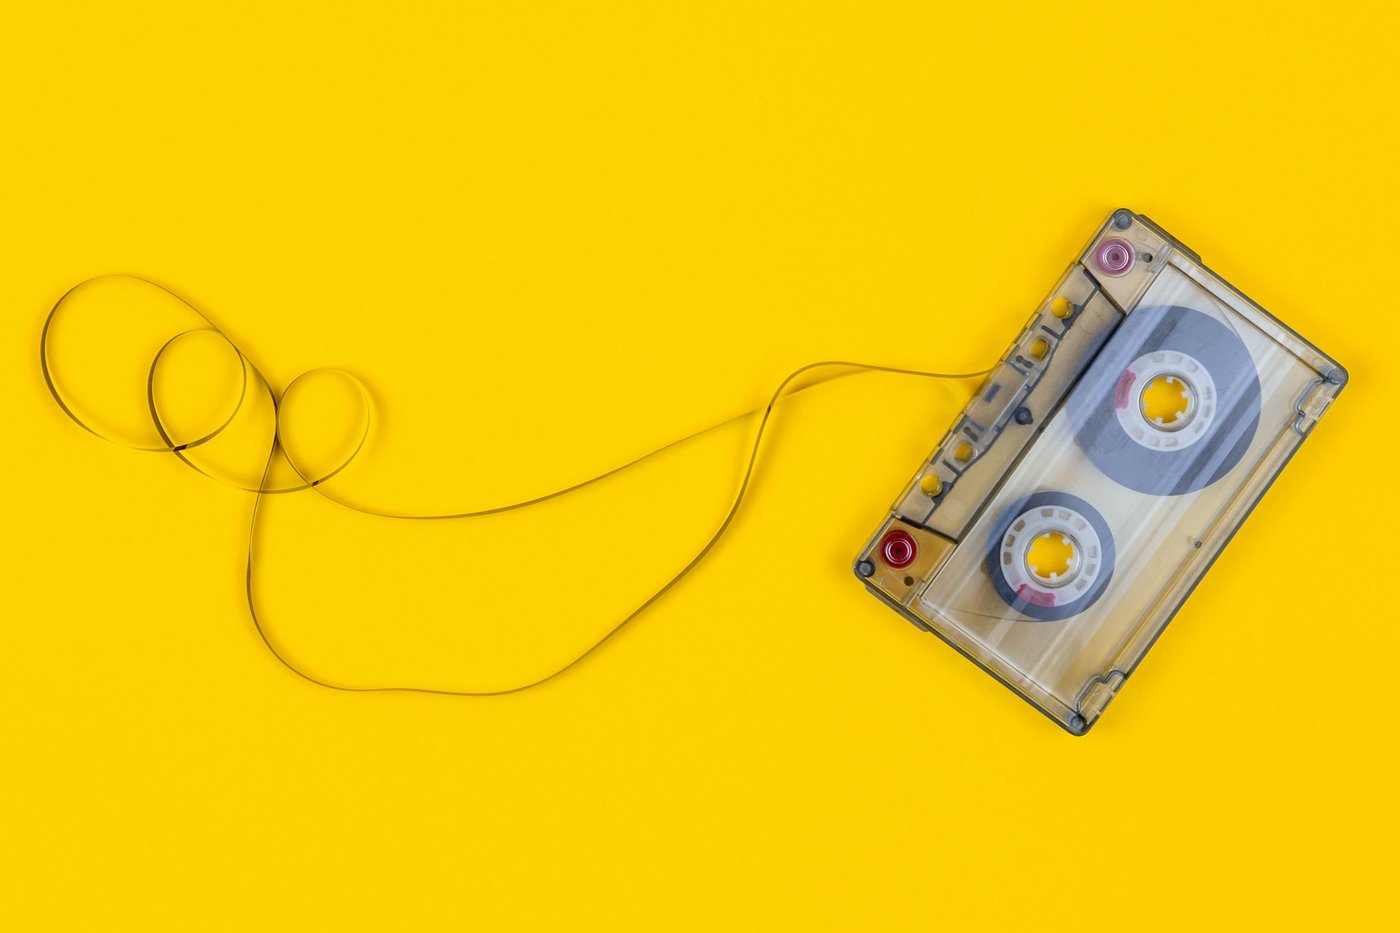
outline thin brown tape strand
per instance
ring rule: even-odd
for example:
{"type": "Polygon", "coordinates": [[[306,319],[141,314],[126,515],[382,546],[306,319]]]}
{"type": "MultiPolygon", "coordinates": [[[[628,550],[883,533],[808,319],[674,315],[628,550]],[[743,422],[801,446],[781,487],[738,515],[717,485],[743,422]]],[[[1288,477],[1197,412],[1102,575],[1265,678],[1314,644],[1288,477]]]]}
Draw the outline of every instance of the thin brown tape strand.
{"type": "Polygon", "coordinates": [[[227,483],[192,461],[187,452],[213,441],[234,420],[252,391],[266,391],[274,412],[274,426],[261,483],[256,486],[238,486],[254,495],[246,557],[245,594],[254,629],[269,652],[291,672],[313,684],[333,690],[356,693],[409,693],[459,697],[504,696],[540,686],[575,668],[667,594],[708,556],[732,525],[746,498],[759,458],[763,440],[778,402],[815,386],[858,373],[881,373],[941,380],[971,379],[985,375],[990,369],[958,373],[928,371],[841,360],[816,361],[794,369],[777,386],[765,405],[710,425],[596,475],[543,495],[493,507],[443,513],[394,512],[350,501],[333,493],[324,484],[348,466],[366,445],[369,433],[370,393],[352,373],[334,369],[311,370],[294,378],[280,394],[246,355],[212,319],[172,290],[142,276],[118,275],[86,279],[61,296],[47,315],[40,340],[40,362],[45,385],[63,412],[83,429],[107,441],[124,443],[87,422],[65,398],[55,371],[50,343],[53,326],[70,299],[82,289],[104,281],[125,280],[148,286],[177,301],[207,326],[183,331],[168,339],[155,354],[147,374],[146,397],[152,422],[164,446],[132,446],[141,451],[172,453],[197,473],[227,483]],[[343,684],[312,674],[292,661],[279,647],[260,614],[254,594],[258,522],[265,496],[310,490],[340,506],[365,515],[405,521],[464,520],[523,509],[565,496],[620,474],[674,448],[753,415],[760,415],[738,488],[720,522],[696,553],[656,590],[578,655],[543,676],[510,687],[488,690],[452,689],[393,684],[373,685],[343,684]],[[191,441],[177,442],[161,415],[155,389],[156,372],[166,351],[181,338],[196,332],[211,332],[229,344],[243,367],[243,381],[233,412],[220,424],[191,441]],[[307,476],[285,451],[281,439],[281,404],[307,377],[328,373],[345,379],[358,394],[366,412],[365,422],[346,458],[322,475],[307,476]],[[280,488],[269,484],[279,452],[296,473],[300,482],[280,488]]]}

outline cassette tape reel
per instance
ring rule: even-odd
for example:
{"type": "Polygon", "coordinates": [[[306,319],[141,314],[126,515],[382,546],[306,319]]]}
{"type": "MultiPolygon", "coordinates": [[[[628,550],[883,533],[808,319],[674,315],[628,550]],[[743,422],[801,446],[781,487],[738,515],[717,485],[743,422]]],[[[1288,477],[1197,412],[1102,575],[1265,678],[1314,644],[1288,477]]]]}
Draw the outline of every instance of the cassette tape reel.
{"type": "Polygon", "coordinates": [[[1144,216],[1116,210],[1041,305],[899,498],[854,565],[869,590],[918,626],[943,638],[1073,734],[1086,733],[1347,380],[1344,369],[1207,269],[1197,256],[1144,216]]]}

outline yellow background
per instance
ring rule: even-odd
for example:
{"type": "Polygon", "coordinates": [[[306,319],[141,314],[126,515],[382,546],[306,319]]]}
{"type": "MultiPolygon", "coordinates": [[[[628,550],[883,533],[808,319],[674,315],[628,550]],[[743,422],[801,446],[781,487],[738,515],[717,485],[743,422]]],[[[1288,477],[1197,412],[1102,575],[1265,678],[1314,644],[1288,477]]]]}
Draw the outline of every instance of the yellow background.
{"type": "MultiPolygon", "coordinates": [[[[1376,927],[1395,922],[1395,412],[1396,16],[1386,3],[1224,7],[1216,2],[1155,4],[573,5],[260,4],[9,5],[0,34],[0,291],[5,419],[4,650],[0,654],[0,924],[10,929],[778,929],[1376,927]],[[784,408],[751,502],[714,556],[656,608],[571,674],[536,691],[492,701],[332,693],[278,667],[252,636],[240,588],[250,498],[161,458],[100,443],[65,419],[42,387],[36,350],[43,313],[75,281],[110,270],[154,275],[211,312],[280,385],[311,366],[343,366],[367,380],[382,416],[372,451],[343,481],[403,507],[468,508],[547,490],[758,403],[793,366],[830,356],[925,368],[978,367],[993,359],[1111,207],[1148,212],[1227,278],[1350,367],[1351,384],[1091,735],[1073,740],[935,639],[918,633],[863,592],[848,564],[967,391],[876,375],[816,388],[784,408]]],[[[696,442],[553,513],[439,527],[390,527],[302,502],[269,517],[273,624],[311,669],[348,680],[400,675],[475,684],[546,662],[648,593],[719,516],[749,424],[696,442]]]]}

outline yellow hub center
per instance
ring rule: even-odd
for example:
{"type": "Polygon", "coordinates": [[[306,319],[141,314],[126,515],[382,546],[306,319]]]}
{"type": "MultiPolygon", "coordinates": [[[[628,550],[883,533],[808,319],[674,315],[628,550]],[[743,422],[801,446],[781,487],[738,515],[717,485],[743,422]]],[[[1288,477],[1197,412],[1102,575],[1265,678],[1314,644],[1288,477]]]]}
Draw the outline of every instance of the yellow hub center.
{"type": "Polygon", "coordinates": [[[1149,423],[1168,429],[1183,427],[1192,413],[1193,394],[1190,386],[1181,378],[1163,373],[1152,379],[1142,390],[1140,400],[1142,414],[1149,423]]]}
{"type": "Polygon", "coordinates": [[[1054,585],[1065,582],[1077,567],[1078,545],[1074,538],[1059,532],[1045,532],[1033,538],[1027,549],[1025,563],[1032,576],[1043,583],[1054,585]]]}

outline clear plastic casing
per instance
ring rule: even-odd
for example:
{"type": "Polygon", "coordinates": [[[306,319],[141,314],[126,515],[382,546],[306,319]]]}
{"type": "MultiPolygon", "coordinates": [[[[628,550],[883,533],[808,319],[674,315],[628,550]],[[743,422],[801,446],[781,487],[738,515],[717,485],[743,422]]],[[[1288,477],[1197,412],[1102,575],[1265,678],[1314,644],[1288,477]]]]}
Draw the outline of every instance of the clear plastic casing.
{"type": "Polygon", "coordinates": [[[1075,735],[1087,732],[1345,383],[1344,369],[1216,276],[1191,252],[1145,217],[1116,210],[1041,305],[905,490],[854,564],[869,590],[921,628],[938,635],[1075,735]]]}

